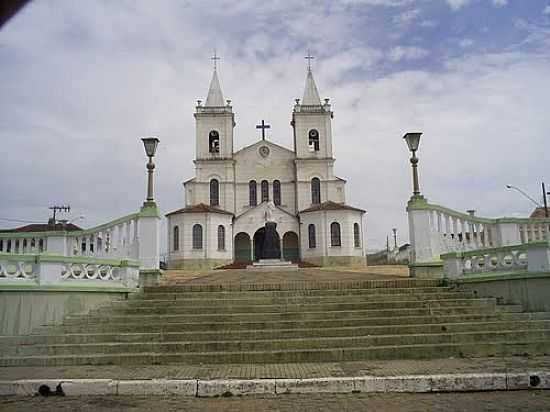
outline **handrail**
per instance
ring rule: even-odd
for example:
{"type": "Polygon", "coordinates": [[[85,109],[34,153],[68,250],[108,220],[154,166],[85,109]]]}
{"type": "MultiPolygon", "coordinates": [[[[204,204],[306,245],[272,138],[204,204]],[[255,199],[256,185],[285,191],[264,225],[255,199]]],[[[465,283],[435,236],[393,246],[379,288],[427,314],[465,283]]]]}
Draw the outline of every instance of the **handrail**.
{"type": "Polygon", "coordinates": [[[143,209],[142,211],[130,214],[99,225],[91,228],[71,231],[62,230],[38,232],[0,232],[0,238],[7,239],[40,237],[65,236],[80,236],[92,234],[106,229],[113,226],[127,222],[140,217],[151,216],[152,212],[147,209],[143,209]]]}
{"type": "Polygon", "coordinates": [[[475,216],[448,208],[437,204],[429,203],[426,201],[420,199],[410,200],[407,206],[407,210],[431,210],[441,212],[453,217],[474,222],[474,223],[489,224],[507,223],[528,224],[536,223],[534,224],[546,223],[550,224],[550,218],[519,218],[513,217],[491,218],[486,218],[475,216]]]}

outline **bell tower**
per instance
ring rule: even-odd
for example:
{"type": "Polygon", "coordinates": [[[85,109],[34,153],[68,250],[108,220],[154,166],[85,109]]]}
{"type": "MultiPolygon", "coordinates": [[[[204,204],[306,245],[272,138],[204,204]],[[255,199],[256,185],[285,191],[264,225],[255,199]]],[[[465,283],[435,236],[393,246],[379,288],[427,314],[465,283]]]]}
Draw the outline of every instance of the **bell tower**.
{"type": "Polygon", "coordinates": [[[291,124],[294,131],[294,149],[298,159],[332,159],[332,137],[331,122],[333,115],[328,98],[321,103],[317,87],[314,80],[310,63],[313,58],[309,53],[306,57],[308,60],[307,72],[303,100],[296,99],[293,111],[291,124]]]}
{"type": "Polygon", "coordinates": [[[221,159],[231,159],[233,155],[233,130],[235,125],[234,116],[230,100],[224,101],[223,95],[217,73],[216,60],[220,58],[214,54],[214,69],[207,97],[203,106],[201,99],[197,103],[196,110],[194,116],[196,120],[196,160],[221,159]]]}

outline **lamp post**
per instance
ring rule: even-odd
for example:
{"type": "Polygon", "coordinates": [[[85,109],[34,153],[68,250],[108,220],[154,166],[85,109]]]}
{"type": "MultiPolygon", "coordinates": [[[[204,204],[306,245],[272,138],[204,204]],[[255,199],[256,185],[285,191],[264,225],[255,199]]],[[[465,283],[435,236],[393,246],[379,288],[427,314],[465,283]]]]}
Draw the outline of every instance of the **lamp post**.
{"type": "Polygon", "coordinates": [[[146,166],[148,173],[147,196],[146,202],[144,202],[144,206],[155,206],[154,197],[154,193],[153,186],[154,188],[153,177],[153,173],[155,166],[153,162],[153,158],[155,154],[159,142],[159,138],[154,137],[141,138],[143,142],[146,154],[148,156],[149,160],[146,166]]]}
{"type": "Polygon", "coordinates": [[[542,190],[544,206],[545,213],[545,217],[548,218],[549,216],[548,204],[547,199],[547,195],[550,195],[550,192],[546,192],[545,184],[546,183],[542,182],[542,190]]]}
{"type": "Polygon", "coordinates": [[[416,156],[416,152],[418,149],[420,138],[422,134],[421,132],[410,132],[405,134],[403,138],[404,138],[412,155],[410,159],[413,175],[413,197],[420,197],[419,181],[418,176],[418,159],[416,156]]]}

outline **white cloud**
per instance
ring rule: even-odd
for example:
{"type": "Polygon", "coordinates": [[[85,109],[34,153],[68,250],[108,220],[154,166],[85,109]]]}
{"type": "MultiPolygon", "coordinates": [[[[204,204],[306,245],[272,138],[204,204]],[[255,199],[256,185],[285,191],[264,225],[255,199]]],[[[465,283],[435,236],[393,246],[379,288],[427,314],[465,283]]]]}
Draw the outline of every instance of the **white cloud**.
{"type": "Polygon", "coordinates": [[[458,10],[467,5],[470,3],[470,0],[446,0],[447,3],[451,8],[454,11],[458,10]]]}
{"type": "Polygon", "coordinates": [[[492,0],[492,4],[496,7],[503,7],[508,5],[508,0],[492,0]]]}
{"type": "Polygon", "coordinates": [[[421,13],[420,9],[412,9],[403,12],[395,16],[394,15],[393,21],[395,24],[402,25],[406,25],[412,22],[418,18],[421,14],[421,13]]]}
{"type": "Polygon", "coordinates": [[[388,56],[391,61],[396,62],[403,60],[413,60],[420,59],[425,57],[429,54],[428,50],[419,47],[411,46],[398,46],[391,49],[388,56]]]}
{"type": "Polygon", "coordinates": [[[465,48],[471,47],[474,43],[475,42],[471,39],[467,38],[463,39],[462,38],[459,42],[460,47],[465,48]]]}
{"type": "Polygon", "coordinates": [[[420,26],[426,28],[432,28],[438,26],[438,22],[439,21],[427,19],[429,20],[424,20],[420,22],[420,26]]]}
{"type": "Polygon", "coordinates": [[[550,5],[547,5],[543,10],[543,14],[550,14],[550,5]]]}

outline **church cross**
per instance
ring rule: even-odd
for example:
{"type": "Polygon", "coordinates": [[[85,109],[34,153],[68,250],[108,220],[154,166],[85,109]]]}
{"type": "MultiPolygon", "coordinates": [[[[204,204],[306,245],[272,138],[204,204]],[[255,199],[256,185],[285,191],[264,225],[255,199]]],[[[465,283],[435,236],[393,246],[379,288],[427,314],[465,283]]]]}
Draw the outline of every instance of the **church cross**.
{"type": "Polygon", "coordinates": [[[214,50],[214,54],[211,58],[212,61],[213,59],[214,69],[215,71],[217,68],[217,60],[221,60],[222,59],[218,56],[217,55],[216,50],[214,50]]]}
{"type": "Polygon", "coordinates": [[[308,71],[311,71],[311,60],[315,58],[315,57],[311,55],[310,51],[308,50],[307,56],[305,56],[305,59],[308,60],[307,67],[308,67],[308,71]]]}
{"type": "Polygon", "coordinates": [[[265,140],[265,129],[269,129],[271,126],[267,124],[266,125],[263,119],[261,122],[261,124],[257,125],[256,124],[256,129],[261,129],[262,131],[262,140],[265,140]]]}

